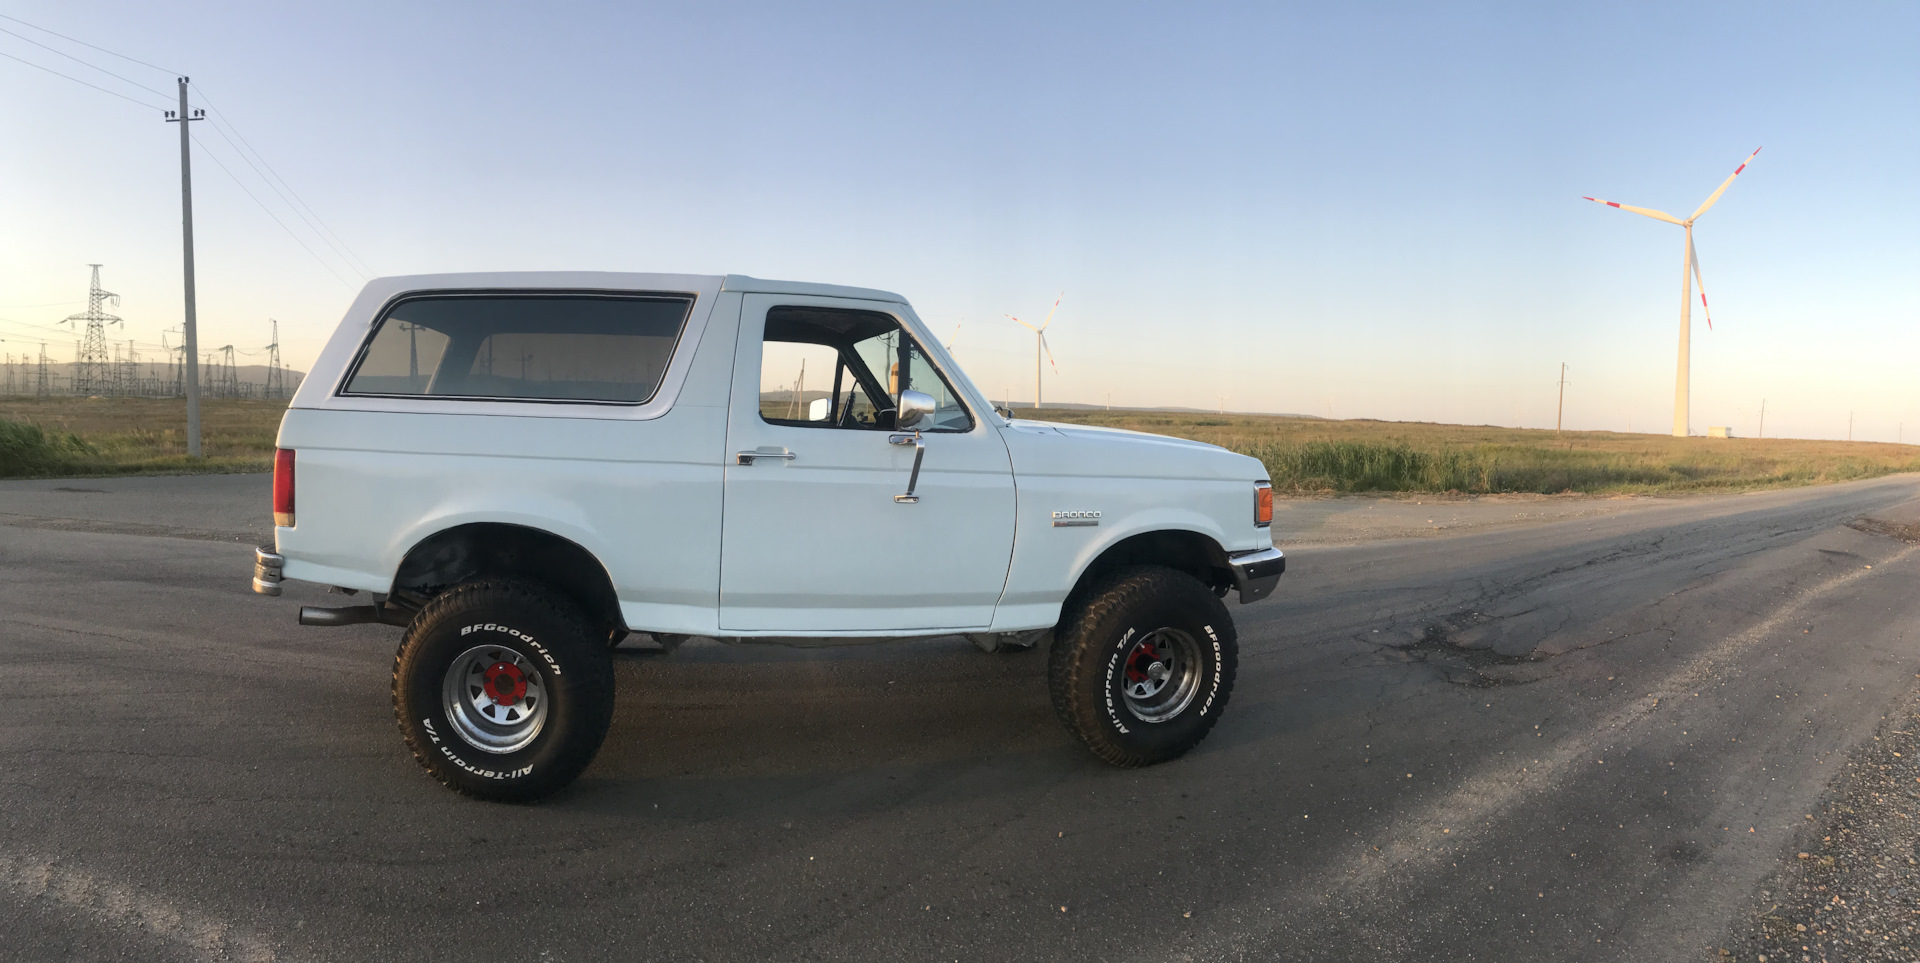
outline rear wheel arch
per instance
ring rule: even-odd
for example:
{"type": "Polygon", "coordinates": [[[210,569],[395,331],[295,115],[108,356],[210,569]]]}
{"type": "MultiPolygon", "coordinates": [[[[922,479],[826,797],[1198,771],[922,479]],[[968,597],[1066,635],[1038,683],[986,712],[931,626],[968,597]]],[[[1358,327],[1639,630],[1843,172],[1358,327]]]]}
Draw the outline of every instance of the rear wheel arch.
{"type": "Polygon", "coordinates": [[[415,544],[401,561],[392,583],[393,595],[419,605],[455,585],[483,578],[506,578],[541,584],[576,604],[590,618],[612,629],[625,628],[617,596],[606,568],[593,553],[570,539],[533,527],[507,523],[484,522],[463,524],[438,531],[415,544]]]}

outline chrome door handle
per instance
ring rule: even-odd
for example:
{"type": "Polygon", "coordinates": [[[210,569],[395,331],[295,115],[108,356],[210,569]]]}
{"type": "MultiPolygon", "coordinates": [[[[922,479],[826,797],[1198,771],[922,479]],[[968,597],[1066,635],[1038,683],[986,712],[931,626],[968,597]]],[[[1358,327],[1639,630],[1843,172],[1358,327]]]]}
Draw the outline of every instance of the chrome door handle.
{"type": "Polygon", "coordinates": [[[752,466],[757,459],[793,460],[796,456],[794,452],[783,450],[775,451],[751,450],[736,453],[736,464],[743,466],[752,466]]]}
{"type": "Polygon", "coordinates": [[[918,503],[919,499],[915,492],[925,450],[919,431],[910,434],[904,433],[891,434],[888,438],[889,444],[898,446],[913,445],[916,449],[908,485],[905,493],[892,496],[895,503],[910,504],[918,503]]]}

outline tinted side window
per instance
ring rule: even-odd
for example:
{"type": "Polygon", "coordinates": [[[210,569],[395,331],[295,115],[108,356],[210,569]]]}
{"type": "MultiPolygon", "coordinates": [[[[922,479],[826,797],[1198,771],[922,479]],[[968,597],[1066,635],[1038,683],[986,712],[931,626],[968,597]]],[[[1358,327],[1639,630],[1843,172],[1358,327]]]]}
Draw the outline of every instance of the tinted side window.
{"type": "Polygon", "coordinates": [[[425,296],[407,299],[392,307],[378,324],[342,393],[352,395],[394,395],[483,399],[638,403],[651,399],[672,355],[692,305],[692,298],[498,294],[425,296]]]}

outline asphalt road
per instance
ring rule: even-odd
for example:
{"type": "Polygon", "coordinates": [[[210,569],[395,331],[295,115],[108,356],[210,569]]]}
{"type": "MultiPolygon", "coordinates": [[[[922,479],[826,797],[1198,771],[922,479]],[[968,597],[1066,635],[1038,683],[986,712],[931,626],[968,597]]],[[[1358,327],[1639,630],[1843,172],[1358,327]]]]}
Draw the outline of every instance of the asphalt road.
{"type": "Polygon", "coordinates": [[[265,500],[260,479],[0,484],[0,821],[0,955],[9,959],[550,960],[1713,960],[1743,937],[1774,878],[1802,845],[1833,774],[1909,693],[1920,670],[1920,545],[1847,527],[1856,518],[1920,522],[1920,479],[1905,477],[1817,489],[1653,504],[1609,515],[1451,536],[1298,549],[1274,599],[1240,608],[1241,675],[1226,717],[1188,758],[1143,771],[1107,769],[1070,741],[1050,714],[1038,654],[985,656],[958,639],[811,651],[690,644],[670,656],[619,656],[620,703],[606,748],[575,787],[538,806],[491,805],[454,797],[418,770],[402,748],[388,702],[395,628],[299,628],[293,611],[325,597],[304,587],[272,600],[249,593],[251,521],[221,515],[236,493],[265,500]]]}

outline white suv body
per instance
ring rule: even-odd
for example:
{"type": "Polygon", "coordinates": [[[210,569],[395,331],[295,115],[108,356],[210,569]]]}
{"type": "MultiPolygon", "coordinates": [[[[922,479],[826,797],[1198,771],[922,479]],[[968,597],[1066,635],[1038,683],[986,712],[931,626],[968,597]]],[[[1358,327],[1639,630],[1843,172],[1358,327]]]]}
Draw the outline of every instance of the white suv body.
{"type": "Polygon", "coordinates": [[[363,290],[291,402],[277,444],[297,452],[297,526],[275,528],[286,578],[387,593],[407,553],[439,530],[486,522],[533,527],[571,540],[604,564],[628,630],[725,637],[856,637],[1023,631],[1054,626],[1067,593],[1103,550],[1129,537],[1156,531],[1188,531],[1209,539],[1229,556],[1273,550],[1269,529],[1255,524],[1255,487],[1266,475],[1259,461],[1214,446],[1141,433],[1001,418],[899,296],[882,291],[728,276],[548,272],[430,275],[379,279],[363,290]],[[633,406],[458,398],[358,397],[342,394],[343,383],[385,306],[405,295],[446,291],[688,292],[696,301],[653,398],[633,406]],[[759,413],[763,325],[769,308],[792,303],[887,313],[917,340],[975,416],[970,431],[928,437],[915,503],[899,503],[916,451],[870,432],[839,432],[767,423],[759,413]],[[899,568],[895,579],[863,575],[878,559],[899,568]],[[741,463],[736,453],[762,449],[793,454],[741,463]]]}
{"type": "MultiPolygon", "coordinates": [[[[363,289],[292,400],[279,432],[275,546],[260,551],[255,590],[275,596],[286,578],[373,594],[372,607],[302,610],[303,624],[381,621],[420,628],[433,600],[456,586],[495,575],[547,587],[616,643],[628,632],[647,632],[671,646],[684,637],[823,643],[964,633],[990,651],[1061,633],[1064,605],[1141,566],[1182,573],[1198,584],[1137,590],[1184,595],[1190,615],[1198,587],[1251,602],[1271,592],[1286,563],[1270,539],[1271,493],[1260,461],[1210,445],[1147,434],[1004,418],[965,376],[902,297],[882,291],[736,276],[548,272],[426,275],[378,279],[363,289]]],[[[457,766],[437,775],[463,792],[512,796],[472,773],[494,771],[451,753],[442,730],[478,718],[472,746],[516,763],[527,750],[492,724],[540,727],[510,681],[562,666],[537,645],[520,669],[466,654],[473,677],[472,702],[447,682],[445,715],[400,720],[417,755],[434,770],[434,746],[457,766]]],[[[1167,691],[1109,720],[1121,732],[1168,709],[1175,687],[1211,684],[1200,714],[1223,702],[1232,671],[1231,620],[1211,609],[1193,616],[1177,659],[1171,643],[1117,642],[1133,694],[1167,691]],[[1178,659],[1200,662],[1212,645],[1213,676],[1169,677],[1178,659]]],[[[1200,735],[1173,750],[1102,756],[1127,766],[1171,757],[1200,735]]]]}

